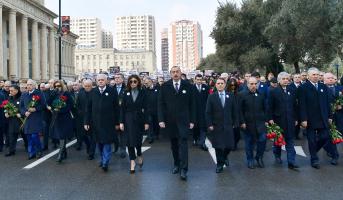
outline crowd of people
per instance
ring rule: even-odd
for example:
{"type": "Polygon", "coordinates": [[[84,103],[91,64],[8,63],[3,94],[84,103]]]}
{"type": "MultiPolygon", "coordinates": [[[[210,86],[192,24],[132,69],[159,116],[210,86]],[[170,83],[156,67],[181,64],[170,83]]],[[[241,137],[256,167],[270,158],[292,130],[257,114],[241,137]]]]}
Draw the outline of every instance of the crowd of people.
{"type": "MultiPolygon", "coordinates": [[[[179,174],[182,180],[187,180],[188,162],[188,138],[191,133],[193,145],[204,151],[208,151],[205,141],[207,136],[215,149],[217,162],[215,173],[222,173],[225,165],[229,166],[229,153],[235,151],[242,136],[244,140],[247,167],[251,169],[265,167],[263,159],[267,141],[267,128],[272,125],[278,125],[282,131],[287,153],[288,169],[297,169],[294,140],[300,139],[300,134],[307,137],[309,151],[311,155],[310,163],[313,168],[320,169],[318,151],[322,148],[326,151],[332,165],[337,165],[339,156],[337,145],[333,143],[330,129],[334,123],[338,131],[343,132],[343,107],[337,99],[341,98],[342,88],[333,74],[320,72],[317,68],[311,68],[300,74],[279,73],[275,78],[271,72],[265,79],[258,72],[247,73],[240,79],[238,75],[224,73],[217,77],[205,77],[199,74],[189,81],[179,67],[175,66],[170,69],[170,80],[165,80],[161,77],[154,79],[148,76],[130,75],[125,82],[123,74],[115,74],[114,79],[109,79],[106,74],[98,74],[95,80],[88,79],[66,83],[61,80],[52,80],[38,85],[33,79],[15,84],[9,81],[0,81],[0,152],[5,151],[5,157],[15,156],[18,136],[22,136],[29,160],[42,157],[44,151],[49,150],[49,143],[59,150],[56,162],[60,163],[67,158],[67,142],[75,137],[77,140],[76,149],[80,151],[85,144],[88,160],[94,160],[97,148],[100,155],[99,167],[107,172],[112,153],[118,152],[121,158],[125,158],[127,148],[130,162],[129,173],[135,173],[136,165],[143,168],[142,143],[144,133],[148,138],[148,142],[152,143],[159,138],[160,132],[165,133],[170,139],[173,161],[172,174],[179,174]]],[[[281,164],[281,146],[274,143],[273,150],[276,163],[281,164]]]]}

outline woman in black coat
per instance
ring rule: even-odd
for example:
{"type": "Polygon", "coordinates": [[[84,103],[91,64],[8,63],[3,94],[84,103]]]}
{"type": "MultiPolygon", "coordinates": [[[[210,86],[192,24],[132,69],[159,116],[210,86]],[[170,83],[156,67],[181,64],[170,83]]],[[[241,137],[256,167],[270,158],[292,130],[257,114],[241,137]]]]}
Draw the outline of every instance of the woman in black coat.
{"type": "Polygon", "coordinates": [[[20,89],[17,85],[12,85],[10,88],[10,95],[8,100],[11,103],[18,109],[18,114],[17,112],[16,116],[11,116],[7,113],[5,113],[5,117],[8,118],[8,126],[9,146],[9,150],[7,154],[4,155],[7,157],[15,155],[16,149],[17,139],[20,132],[21,120],[20,122],[21,115],[19,111],[20,107],[20,100],[21,94],[20,89]]]}
{"type": "MultiPolygon", "coordinates": [[[[234,101],[235,107],[237,107],[239,106],[238,97],[238,93],[239,87],[237,79],[233,78],[231,78],[228,82],[227,87],[227,91],[232,94],[233,94],[235,98],[235,103],[234,101]]],[[[233,127],[234,135],[234,139],[235,137],[234,144],[234,148],[231,150],[235,151],[237,148],[239,142],[241,138],[240,132],[240,128],[238,123],[236,124],[234,124],[234,129],[233,127]]]]}
{"type": "Polygon", "coordinates": [[[66,147],[67,139],[73,138],[73,117],[71,113],[73,106],[73,100],[71,96],[63,82],[64,81],[57,81],[53,84],[55,89],[48,103],[48,108],[52,113],[52,117],[50,125],[50,129],[49,131],[51,138],[56,140],[60,140],[60,150],[57,158],[57,162],[61,163],[63,159],[66,159],[67,155],[66,147]],[[57,105],[62,99],[65,103],[63,107],[57,105]]]}
{"type": "Polygon", "coordinates": [[[147,107],[146,95],[145,91],[141,88],[141,80],[137,75],[133,75],[128,78],[128,83],[123,98],[121,106],[120,119],[120,129],[126,133],[127,139],[127,144],[130,160],[130,173],[134,173],[136,164],[135,161],[136,157],[135,148],[137,151],[138,160],[138,164],[141,168],[143,165],[143,161],[141,149],[143,136],[143,132],[149,129],[149,124],[148,120],[147,107]]]}

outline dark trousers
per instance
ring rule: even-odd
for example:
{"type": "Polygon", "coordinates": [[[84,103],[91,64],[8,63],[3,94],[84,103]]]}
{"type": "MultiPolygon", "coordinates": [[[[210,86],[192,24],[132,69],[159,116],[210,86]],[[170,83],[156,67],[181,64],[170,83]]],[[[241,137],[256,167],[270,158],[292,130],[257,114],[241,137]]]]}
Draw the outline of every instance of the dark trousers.
{"type": "Polygon", "coordinates": [[[309,149],[311,156],[311,163],[318,163],[319,159],[317,153],[321,148],[324,148],[327,152],[331,154],[332,158],[337,159],[338,159],[339,156],[336,145],[335,145],[331,142],[331,138],[329,134],[329,130],[324,128],[322,129],[309,129],[311,128],[307,129],[307,136],[309,149]]]}
{"type": "Polygon", "coordinates": [[[49,140],[49,132],[50,122],[51,121],[47,120],[45,121],[44,122],[44,127],[43,138],[43,142],[44,148],[48,148],[49,140]]]}
{"type": "Polygon", "coordinates": [[[24,142],[24,146],[26,151],[28,150],[28,140],[23,130],[20,130],[20,134],[24,142]]]}
{"type": "Polygon", "coordinates": [[[9,152],[12,153],[16,152],[16,148],[18,136],[20,134],[17,132],[9,132],[9,152]]]}
{"type": "Polygon", "coordinates": [[[111,158],[112,151],[111,146],[111,144],[106,144],[98,143],[98,148],[101,155],[101,162],[102,166],[108,166],[109,162],[111,158]]]}
{"type": "Polygon", "coordinates": [[[227,161],[227,156],[229,155],[230,151],[230,149],[225,149],[227,148],[223,149],[219,148],[215,148],[217,162],[217,166],[221,167],[224,166],[226,159],[227,161]]]}
{"type": "Polygon", "coordinates": [[[239,127],[233,129],[234,133],[234,149],[237,149],[238,144],[241,138],[241,133],[239,132],[241,132],[239,127]]]}
{"type": "Polygon", "coordinates": [[[136,158],[138,156],[142,156],[142,153],[141,146],[136,146],[138,147],[128,147],[128,151],[130,160],[135,160],[136,158]],[[137,156],[136,155],[135,148],[137,152],[137,156]]]}
{"type": "MultiPolygon", "coordinates": [[[[287,160],[289,164],[295,164],[296,150],[295,152],[294,143],[294,138],[287,133],[284,134],[286,144],[285,146],[287,153],[287,160]]],[[[275,156],[275,157],[280,158],[281,156],[281,147],[273,145],[273,152],[275,156]]]]}
{"type": "Polygon", "coordinates": [[[179,137],[181,138],[171,138],[171,147],[174,160],[174,164],[175,166],[179,166],[182,169],[187,171],[188,169],[188,143],[187,138],[183,138],[179,137]]]}
{"type": "Polygon", "coordinates": [[[4,143],[4,137],[5,133],[4,132],[4,127],[2,126],[0,126],[0,151],[4,150],[3,149],[4,143]]]}
{"type": "Polygon", "coordinates": [[[159,137],[159,129],[160,131],[158,120],[157,115],[151,115],[150,118],[150,127],[148,133],[148,138],[151,139],[155,139],[159,137]]]}
{"type": "Polygon", "coordinates": [[[115,132],[117,132],[117,137],[115,139],[114,144],[117,146],[119,146],[119,153],[125,153],[126,155],[126,144],[127,138],[125,132],[123,132],[119,130],[115,132]]]}
{"type": "Polygon", "coordinates": [[[94,136],[91,132],[87,132],[85,136],[84,141],[87,147],[87,154],[90,156],[94,156],[95,154],[96,144],[94,136]]]}
{"type": "Polygon", "coordinates": [[[206,134],[206,128],[197,126],[195,128],[194,126],[193,133],[193,139],[196,143],[197,145],[201,146],[205,144],[206,134]]]}
{"type": "Polygon", "coordinates": [[[37,154],[36,153],[40,152],[42,149],[41,142],[39,136],[39,134],[37,133],[33,134],[27,134],[28,144],[28,152],[29,156],[33,156],[37,154]]]}
{"type": "Polygon", "coordinates": [[[253,153],[256,144],[256,154],[255,159],[258,159],[263,158],[266,146],[266,134],[264,133],[259,133],[257,137],[253,134],[249,133],[245,131],[244,135],[245,143],[245,149],[246,153],[247,161],[253,161],[254,157],[254,151],[253,153]]]}

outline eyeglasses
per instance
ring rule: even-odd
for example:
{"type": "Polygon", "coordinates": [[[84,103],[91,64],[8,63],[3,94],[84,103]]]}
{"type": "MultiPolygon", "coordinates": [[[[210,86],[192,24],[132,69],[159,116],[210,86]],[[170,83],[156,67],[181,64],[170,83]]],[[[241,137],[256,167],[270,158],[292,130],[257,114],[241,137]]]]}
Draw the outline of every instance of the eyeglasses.
{"type": "Polygon", "coordinates": [[[60,88],[63,86],[59,85],[55,85],[56,89],[57,87],[60,88]]]}
{"type": "Polygon", "coordinates": [[[139,82],[137,80],[131,80],[129,81],[131,85],[133,83],[136,84],[139,82]]]}

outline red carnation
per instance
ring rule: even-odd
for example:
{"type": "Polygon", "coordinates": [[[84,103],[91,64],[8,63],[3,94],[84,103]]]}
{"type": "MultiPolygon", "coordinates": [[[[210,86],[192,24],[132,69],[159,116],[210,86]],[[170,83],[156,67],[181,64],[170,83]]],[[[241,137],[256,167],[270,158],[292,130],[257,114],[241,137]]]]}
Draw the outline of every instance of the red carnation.
{"type": "Polygon", "coordinates": [[[36,95],[33,95],[32,100],[37,101],[39,101],[40,100],[40,96],[36,95]]]}
{"type": "Polygon", "coordinates": [[[66,98],[68,97],[63,95],[59,97],[61,98],[60,99],[65,102],[66,102],[68,98],[66,98]]]}
{"type": "Polygon", "coordinates": [[[8,100],[4,100],[0,106],[0,108],[3,108],[7,105],[9,101],[8,100]]]}

